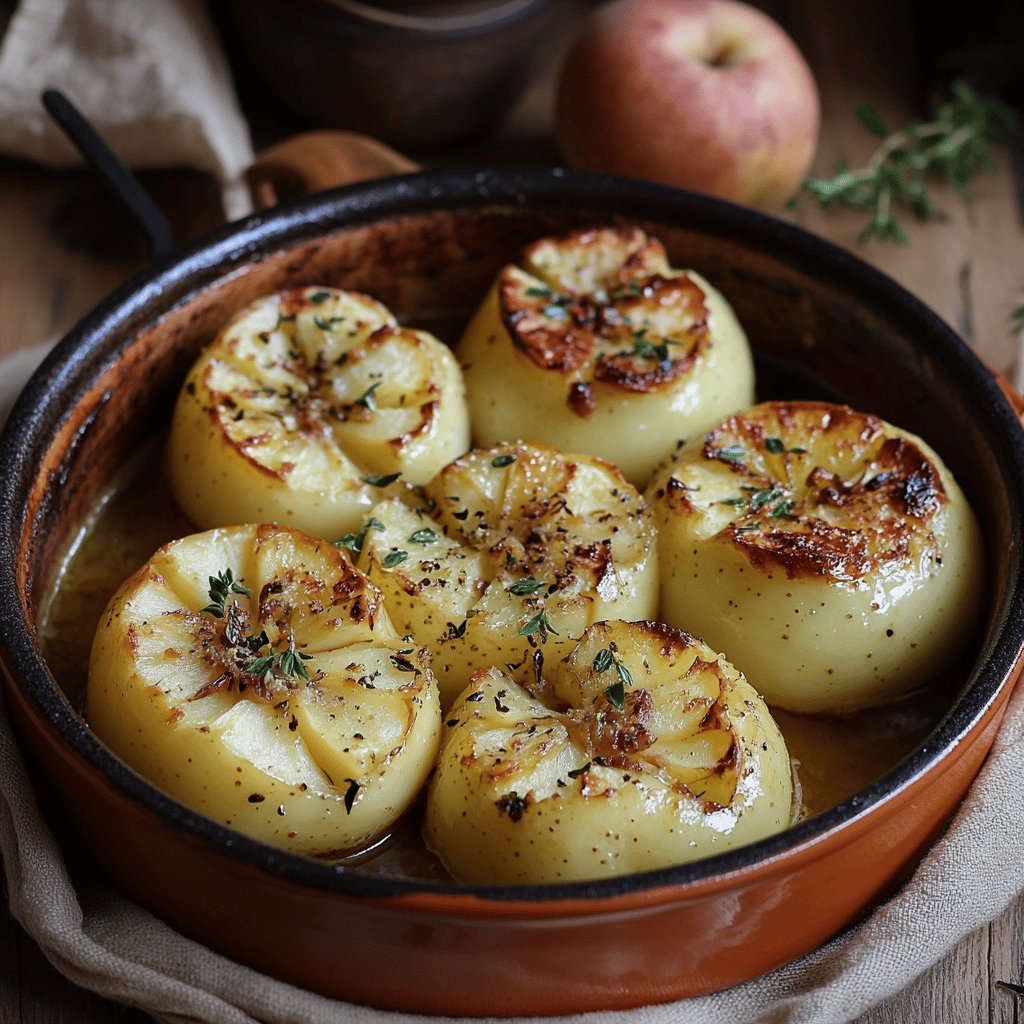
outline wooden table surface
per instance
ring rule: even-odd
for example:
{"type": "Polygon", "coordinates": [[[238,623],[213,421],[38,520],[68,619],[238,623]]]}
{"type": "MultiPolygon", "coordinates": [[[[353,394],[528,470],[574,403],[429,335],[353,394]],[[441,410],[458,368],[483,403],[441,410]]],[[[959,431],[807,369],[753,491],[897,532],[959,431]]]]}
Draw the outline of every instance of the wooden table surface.
{"type": "MultiPolygon", "coordinates": [[[[907,246],[857,245],[862,218],[812,209],[805,201],[799,210],[782,214],[858,253],[887,272],[928,303],[994,365],[1019,381],[1019,338],[1011,332],[1011,311],[1024,300],[1024,233],[1019,202],[1021,161],[1002,151],[997,172],[975,181],[968,205],[942,186],[934,190],[940,217],[931,223],[912,226],[907,246]]],[[[141,242],[86,171],[52,172],[0,156],[0,356],[59,334],[144,262],[141,242]]],[[[842,156],[854,163],[868,155],[874,144],[852,114],[858,101],[872,101],[893,125],[919,115],[931,63],[918,47],[914,8],[876,2],[826,7],[807,0],[760,3],[786,25],[806,54],[817,77],[823,100],[823,129],[816,171],[830,172],[842,156]]],[[[993,922],[967,938],[930,971],[899,994],[859,1018],[859,1024],[1016,1023],[1024,1002],[994,983],[1000,980],[1021,983],[1024,970],[1024,897],[993,922]]],[[[149,1017],[74,988],[50,967],[36,946],[6,913],[0,910],[0,1023],[92,1024],[114,1021],[137,1024],[149,1017]]],[[[429,157],[432,164],[555,162],[549,115],[557,47],[536,82],[492,138],[467,150],[429,157]]],[[[179,240],[190,239],[216,223],[219,217],[216,187],[200,174],[148,173],[144,179],[172,217],[179,240]]]]}

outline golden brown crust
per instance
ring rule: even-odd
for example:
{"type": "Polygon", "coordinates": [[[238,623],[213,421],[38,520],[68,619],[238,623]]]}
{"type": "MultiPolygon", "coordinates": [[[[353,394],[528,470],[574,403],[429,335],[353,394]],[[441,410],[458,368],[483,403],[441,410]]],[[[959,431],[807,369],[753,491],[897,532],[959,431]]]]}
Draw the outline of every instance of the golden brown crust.
{"type": "Polygon", "coordinates": [[[642,394],[661,390],[684,376],[709,344],[708,309],[703,289],[690,277],[670,272],[662,245],[636,228],[605,228],[577,232],[555,239],[547,239],[526,249],[523,267],[506,267],[498,279],[499,315],[515,346],[539,368],[557,371],[571,377],[567,400],[570,408],[582,418],[591,415],[597,402],[590,382],[597,382],[619,391],[642,394]],[[668,318],[674,326],[668,335],[655,326],[668,318]]]}
{"type": "MultiPolygon", "coordinates": [[[[705,436],[700,459],[736,482],[729,496],[715,503],[735,507],[736,513],[720,536],[739,549],[754,566],[766,572],[778,567],[790,578],[815,577],[853,583],[888,563],[904,563],[935,543],[930,524],[947,499],[937,466],[911,438],[887,436],[882,420],[841,406],[818,402],[768,403],[728,419],[705,436]]],[[[663,494],[670,508],[694,512],[702,506],[702,495],[683,480],[672,477],[667,480],[663,494]]]]}
{"type": "MultiPolygon", "coordinates": [[[[339,399],[333,378],[341,366],[350,366],[397,339],[420,348],[423,343],[414,331],[386,324],[373,331],[364,343],[345,352],[336,362],[326,363],[323,351],[317,351],[313,363],[297,346],[290,348],[280,367],[295,383],[275,386],[263,385],[250,388],[233,387],[229,392],[217,390],[216,379],[220,366],[213,361],[204,368],[202,382],[210,397],[207,412],[216,431],[252,466],[273,478],[284,480],[295,467],[287,460],[269,463],[261,450],[278,436],[283,425],[309,440],[323,441],[332,437],[334,425],[349,422],[365,422],[373,417],[373,406],[364,394],[346,402],[339,399]]],[[[440,411],[441,384],[431,378],[416,397],[419,418],[415,427],[388,441],[389,446],[398,454],[432,430],[440,411]]],[[[282,319],[290,319],[316,305],[302,292],[287,292],[281,297],[282,319]]],[[[229,354],[237,347],[230,339],[226,346],[229,354]]]]}

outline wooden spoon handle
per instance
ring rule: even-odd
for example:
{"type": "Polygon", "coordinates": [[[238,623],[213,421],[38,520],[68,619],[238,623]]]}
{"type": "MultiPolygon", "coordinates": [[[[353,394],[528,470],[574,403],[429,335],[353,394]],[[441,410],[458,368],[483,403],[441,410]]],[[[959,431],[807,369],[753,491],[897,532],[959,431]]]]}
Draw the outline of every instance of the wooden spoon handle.
{"type": "Polygon", "coordinates": [[[366,135],[340,130],[322,130],[303,133],[289,138],[263,151],[245,173],[256,208],[264,210],[285,198],[320,191],[363,180],[416,171],[419,166],[384,144],[366,135]]]}

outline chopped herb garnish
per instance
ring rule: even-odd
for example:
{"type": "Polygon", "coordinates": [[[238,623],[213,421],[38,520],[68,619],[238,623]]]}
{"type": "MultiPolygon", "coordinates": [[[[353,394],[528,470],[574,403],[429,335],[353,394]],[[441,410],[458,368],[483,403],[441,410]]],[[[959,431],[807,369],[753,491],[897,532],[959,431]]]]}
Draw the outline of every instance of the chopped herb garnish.
{"type": "Polygon", "coordinates": [[[376,402],[374,393],[381,385],[382,381],[376,381],[369,386],[352,404],[364,407],[371,411],[376,410],[376,402]]]}
{"type": "Polygon", "coordinates": [[[531,286],[526,289],[526,297],[545,298],[550,298],[554,297],[554,294],[550,288],[535,286],[531,286]]]}
{"type": "Polygon", "coordinates": [[[503,468],[511,464],[516,461],[516,456],[508,454],[504,454],[495,457],[491,461],[491,466],[494,468],[503,468]]]}
{"type": "Polygon", "coordinates": [[[618,710],[623,710],[625,706],[625,687],[623,682],[620,680],[606,688],[605,695],[611,705],[618,710]]]}
{"type": "Polygon", "coordinates": [[[383,532],[385,528],[384,524],[372,516],[365,526],[357,533],[348,533],[338,540],[333,542],[335,546],[345,548],[358,554],[361,552],[368,529],[373,529],[379,532],[383,532]]]}
{"type": "Polygon", "coordinates": [[[398,670],[403,672],[418,673],[419,669],[404,655],[406,654],[400,652],[389,656],[389,660],[393,663],[398,670]]]}
{"type": "Polygon", "coordinates": [[[408,557],[408,552],[398,549],[393,549],[382,559],[382,565],[386,568],[391,568],[396,566],[405,561],[408,557]]]}
{"type": "Polygon", "coordinates": [[[718,504],[727,506],[740,507],[747,503],[747,497],[739,496],[729,498],[720,500],[718,504]]]}
{"type": "Polygon", "coordinates": [[[731,445],[717,451],[714,457],[722,461],[731,462],[738,462],[745,458],[747,453],[743,447],[739,445],[731,445]]]}
{"type": "Polygon", "coordinates": [[[589,761],[579,768],[567,771],[568,776],[573,779],[577,778],[589,771],[591,767],[591,762],[589,761]]]}
{"type": "Polygon", "coordinates": [[[781,502],[772,509],[770,513],[770,518],[793,518],[791,514],[795,505],[794,501],[786,500],[781,502]]]}
{"type": "Polygon", "coordinates": [[[644,292],[640,285],[635,281],[633,281],[619,289],[614,293],[613,298],[638,297],[643,297],[644,292]]]}
{"type": "Polygon", "coordinates": [[[411,534],[408,539],[409,543],[424,544],[434,543],[438,538],[437,532],[429,528],[422,528],[411,534]]]}
{"type": "Polygon", "coordinates": [[[401,475],[400,471],[395,473],[383,475],[371,474],[366,475],[360,478],[364,482],[372,486],[384,488],[398,480],[401,475]]]}
{"type": "Polygon", "coordinates": [[[636,357],[661,363],[665,363],[670,361],[668,345],[679,345],[683,343],[664,337],[660,343],[651,342],[647,337],[647,328],[641,328],[633,333],[634,350],[631,354],[636,357]]]}
{"type": "Polygon", "coordinates": [[[785,448],[784,443],[780,438],[774,437],[765,438],[764,446],[766,451],[772,454],[781,454],[785,453],[794,454],[806,454],[806,449],[799,447],[785,448]]]}
{"type": "Polygon", "coordinates": [[[542,640],[549,633],[556,635],[560,635],[553,627],[545,612],[540,612],[535,615],[522,626],[517,631],[519,635],[530,636],[540,633],[542,640]]]}
{"type": "Polygon", "coordinates": [[[782,497],[783,492],[774,488],[757,491],[751,495],[750,500],[751,508],[756,511],[766,504],[778,498],[782,497]]]}
{"type": "Polygon", "coordinates": [[[325,319],[318,316],[314,316],[314,324],[320,329],[328,332],[333,331],[334,325],[344,321],[344,317],[339,316],[335,316],[325,319]]]}
{"type": "Polygon", "coordinates": [[[331,291],[317,291],[309,297],[309,301],[315,304],[319,304],[325,301],[331,297],[331,291]]]}
{"type": "Polygon", "coordinates": [[[499,809],[508,815],[513,822],[519,821],[529,806],[529,797],[520,797],[516,791],[513,791],[495,801],[499,809]]]}
{"type": "Polygon", "coordinates": [[[241,580],[234,580],[232,569],[228,568],[214,576],[208,577],[210,586],[208,593],[211,603],[202,609],[201,613],[207,613],[220,617],[225,616],[225,605],[230,593],[251,596],[251,590],[243,585],[241,580]]]}
{"type": "Polygon", "coordinates": [[[506,589],[510,593],[517,596],[533,594],[544,586],[543,582],[532,577],[529,577],[518,580],[506,589]]]}
{"type": "Polygon", "coordinates": [[[295,322],[296,318],[296,314],[287,315],[280,314],[273,329],[275,330],[279,329],[284,323],[295,322]]]}
{"type": "Polygon", "coordinates": [[[311,656],[296,649],[294,635],[289,637],[289,645],[286,650],[266,655],[254,660],[249,669],[250,672],[265,679],[275,675],[287,677],[299,677],[310,680],[304,661],[310,660],[311,656]]]}
{"type": "Polygon", "coordinates": [[[625,694],[624,687],[633,684],[632,676],[628,669],[615,654],[611,648],[602,648],[595,656],[593,663],[593,668],[596,673],[603,673],[614,665],[617,678],[617,682],[608,687],[605,692],[613,706],[620,710],[624,707],[625,694]]]}

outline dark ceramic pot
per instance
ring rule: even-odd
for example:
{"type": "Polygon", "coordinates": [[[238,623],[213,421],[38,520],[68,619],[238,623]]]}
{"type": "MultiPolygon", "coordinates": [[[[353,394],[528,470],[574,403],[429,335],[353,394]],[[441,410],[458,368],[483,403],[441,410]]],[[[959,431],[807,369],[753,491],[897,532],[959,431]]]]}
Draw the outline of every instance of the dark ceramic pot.
{"type": "Polygon", "coordinates": [[[1024,620],[1021,571],[1024,443],[1016,413],[991,374],[940,319],[883,275],[836,247],[759,213],[660,186],[554,170],[523,173],[426,173],[326,193],[228,226],[180,255],[165,259],[124,287],[73,330],[30,382],[6,430],[0,451],[0,649],[13,718],[41,788],[57,788],[81,843],[130,896],[213,948],[291,982],[333,996],[396,1009],[459,1014],[549,1014],[632,1006],[715,990],[754,976],[812,949],[857,919],[914,865],[960,801],[989,749],[1021,666],[1024,620]],[[921,435],[943,454],[974,503],[990,545],[985,625],[953,706],[931,735],[901,764],[842,804],[765,842],[682,867],[599,882],[522,888],[488,888],[362,875],[265,847],[197,816],[150,787],[99,744],[57,686],[40,650],[36,616],[59,555],[105,482],[143,436],[160,430],[188,365],[233,309],[274,288],[319,284],[361,289],[449,338],[480,299],[496,269],[533,238],[576,226],[619,221],[638,222],[664,240],[675,264],[697,268],[729,297],[748,332],[758,360],[762,393],[836,398],[873,411],[921,435]]]}
{"type": "Polygon", "coordinates": [[[307,124],[365,132],[398,147],[434,149],[470,139],[496,126],[526,86],[538,55],[564,12],[553,0],[422,0],[412,3],[375,3],[356,0],[215,0],[210,9],[217,19],[237,77],[252,81],[253,96],[269,96],[307,124]]]}

